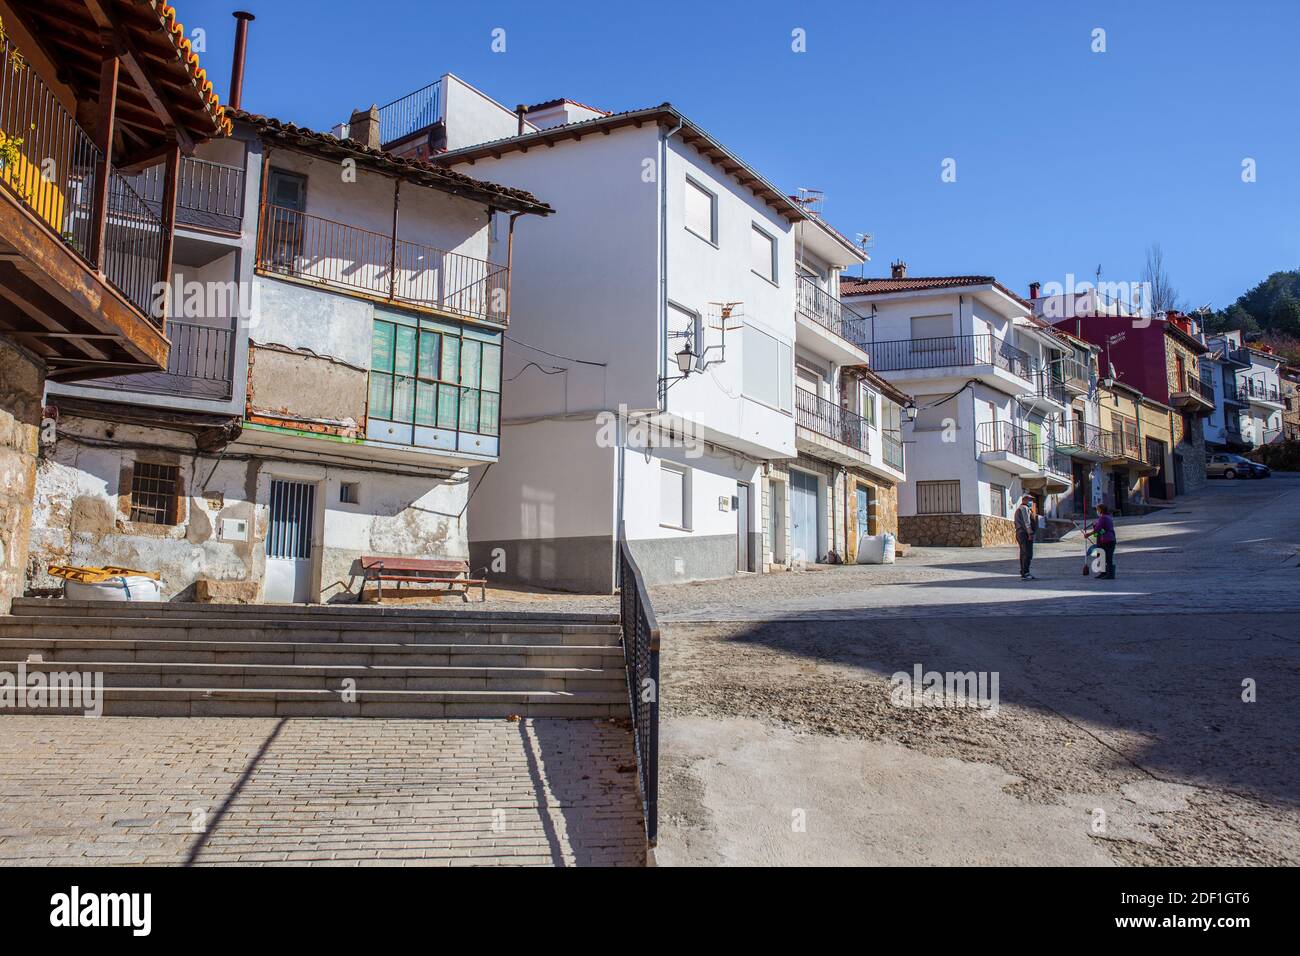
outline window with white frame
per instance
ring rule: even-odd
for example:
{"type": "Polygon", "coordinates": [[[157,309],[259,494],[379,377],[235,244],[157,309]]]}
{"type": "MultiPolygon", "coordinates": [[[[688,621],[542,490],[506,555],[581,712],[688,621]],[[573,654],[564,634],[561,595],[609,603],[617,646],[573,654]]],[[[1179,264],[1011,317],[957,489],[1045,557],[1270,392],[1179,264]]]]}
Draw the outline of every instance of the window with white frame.
{"type": "Polygon", "coordinates": [[[860,397],[861,409],[860,413],[870,427],[876,427],[876,421],[877,395],[873,390],[862,383],[860,397]]]}
{"type": "Polygon", "coordinates": [[[751,325],[744,325],[743,330],[742,393],[747,397],[785,412],[791,412],[793,403],[792,380],[794,365],[791,346],[751,325]]]}
{"type": "Polygon", "coordinates": [[[775,238],[756,224],[753,224],[751,234],[751,267],[754,272],[773,283],[777,283],[777,246],[775,238]]]}
{"type": "Polygon", "coordinates": [[[687,230],[713,244],[717,245],[717,195],[687,176],[685,188],[685,223],[687,230]]]}
{"type": "Polygon", "coordinates": [[[688,472],[687,468],[660,462],[660,524],[670,527],[685,529],[689,527],[689,502],[688,497],[689,487],[688,472]]]}

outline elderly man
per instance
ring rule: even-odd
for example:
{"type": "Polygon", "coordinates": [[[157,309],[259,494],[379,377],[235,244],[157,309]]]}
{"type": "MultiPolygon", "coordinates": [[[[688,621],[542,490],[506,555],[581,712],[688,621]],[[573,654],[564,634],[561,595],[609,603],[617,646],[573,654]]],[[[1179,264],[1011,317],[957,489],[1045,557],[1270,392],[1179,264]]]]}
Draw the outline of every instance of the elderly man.
{"type": "Polygon", "coordinates": [[[1037,522],[1036,520],[1034,500],[1030,495],[1023,495],[1015,509],[1014,518],[1014,529],[1019,551],[1021,580],[1037,580],[1029,571],[1033,555],[1033,541],[1037,522]]]}

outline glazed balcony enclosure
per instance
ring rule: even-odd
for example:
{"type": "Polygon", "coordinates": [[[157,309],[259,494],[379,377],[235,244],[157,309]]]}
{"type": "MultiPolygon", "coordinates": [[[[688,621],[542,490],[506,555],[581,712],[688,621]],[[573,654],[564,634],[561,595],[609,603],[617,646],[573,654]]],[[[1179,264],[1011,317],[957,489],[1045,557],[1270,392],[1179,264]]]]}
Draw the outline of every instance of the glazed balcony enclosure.
{"type": "Polygon", "coordinates": [[[72,381],[166,367],[169,347],[157,284],[167,278],[171,266],[177,178],[183,155],[208,138],[225,135],[229,128],[220,107],[195,82],[197,63],[182,56],[172,25],[175,16],[152,7],[73,0],[61,4],[12,1],[0,50],[0,130],[5,138],[0,164],[0,334],[10,335],[42,360],[50,381],[72,381]],[[159,196],[152,207],[130,178],[148,167],[161,165],[159,196]],[[100,37],[115,38],[108,55],[100,37]]]}

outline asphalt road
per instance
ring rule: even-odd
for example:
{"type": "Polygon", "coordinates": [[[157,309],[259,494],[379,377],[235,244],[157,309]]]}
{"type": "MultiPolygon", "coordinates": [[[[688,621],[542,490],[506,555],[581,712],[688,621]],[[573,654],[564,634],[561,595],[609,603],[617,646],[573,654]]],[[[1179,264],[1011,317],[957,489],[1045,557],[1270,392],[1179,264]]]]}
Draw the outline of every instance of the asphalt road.
{"type": "Polygon", "coordinates": [[[1036,582],[1020,582],[1011,549],[919,549],[892,567],[847,568],[655,589],[653,601],[664,624],[660,864],[1300,864],[1300,616],[1300,476],[1280,475],[1262,482],[1214,482],[1162,514],[1120,521],[1117,581],[1082,576],[1079,542],[1039,546],[1036,582]],[[920,671],[987,676],[985,702],[962,697],[955,706],[903,706],[890,675],[920,671]]]}

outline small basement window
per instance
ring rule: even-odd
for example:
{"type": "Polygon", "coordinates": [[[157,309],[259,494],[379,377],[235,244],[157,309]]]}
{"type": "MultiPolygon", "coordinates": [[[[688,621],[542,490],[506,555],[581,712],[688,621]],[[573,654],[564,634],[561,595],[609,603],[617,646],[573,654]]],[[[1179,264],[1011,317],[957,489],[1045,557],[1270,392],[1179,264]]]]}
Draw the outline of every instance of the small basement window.
{"type": "Polygon", "coordinates": [[[130,518],[132,522],[170,526],[178,524],[178,466],[136,462],[132,471],[130,518]]]}
{"type": "Polygon", "coordinates": [[[340,485],[339,499],[341,503],[350,504],[360,504],[360,497],[359,482],[342,482],[340,485]]]}

